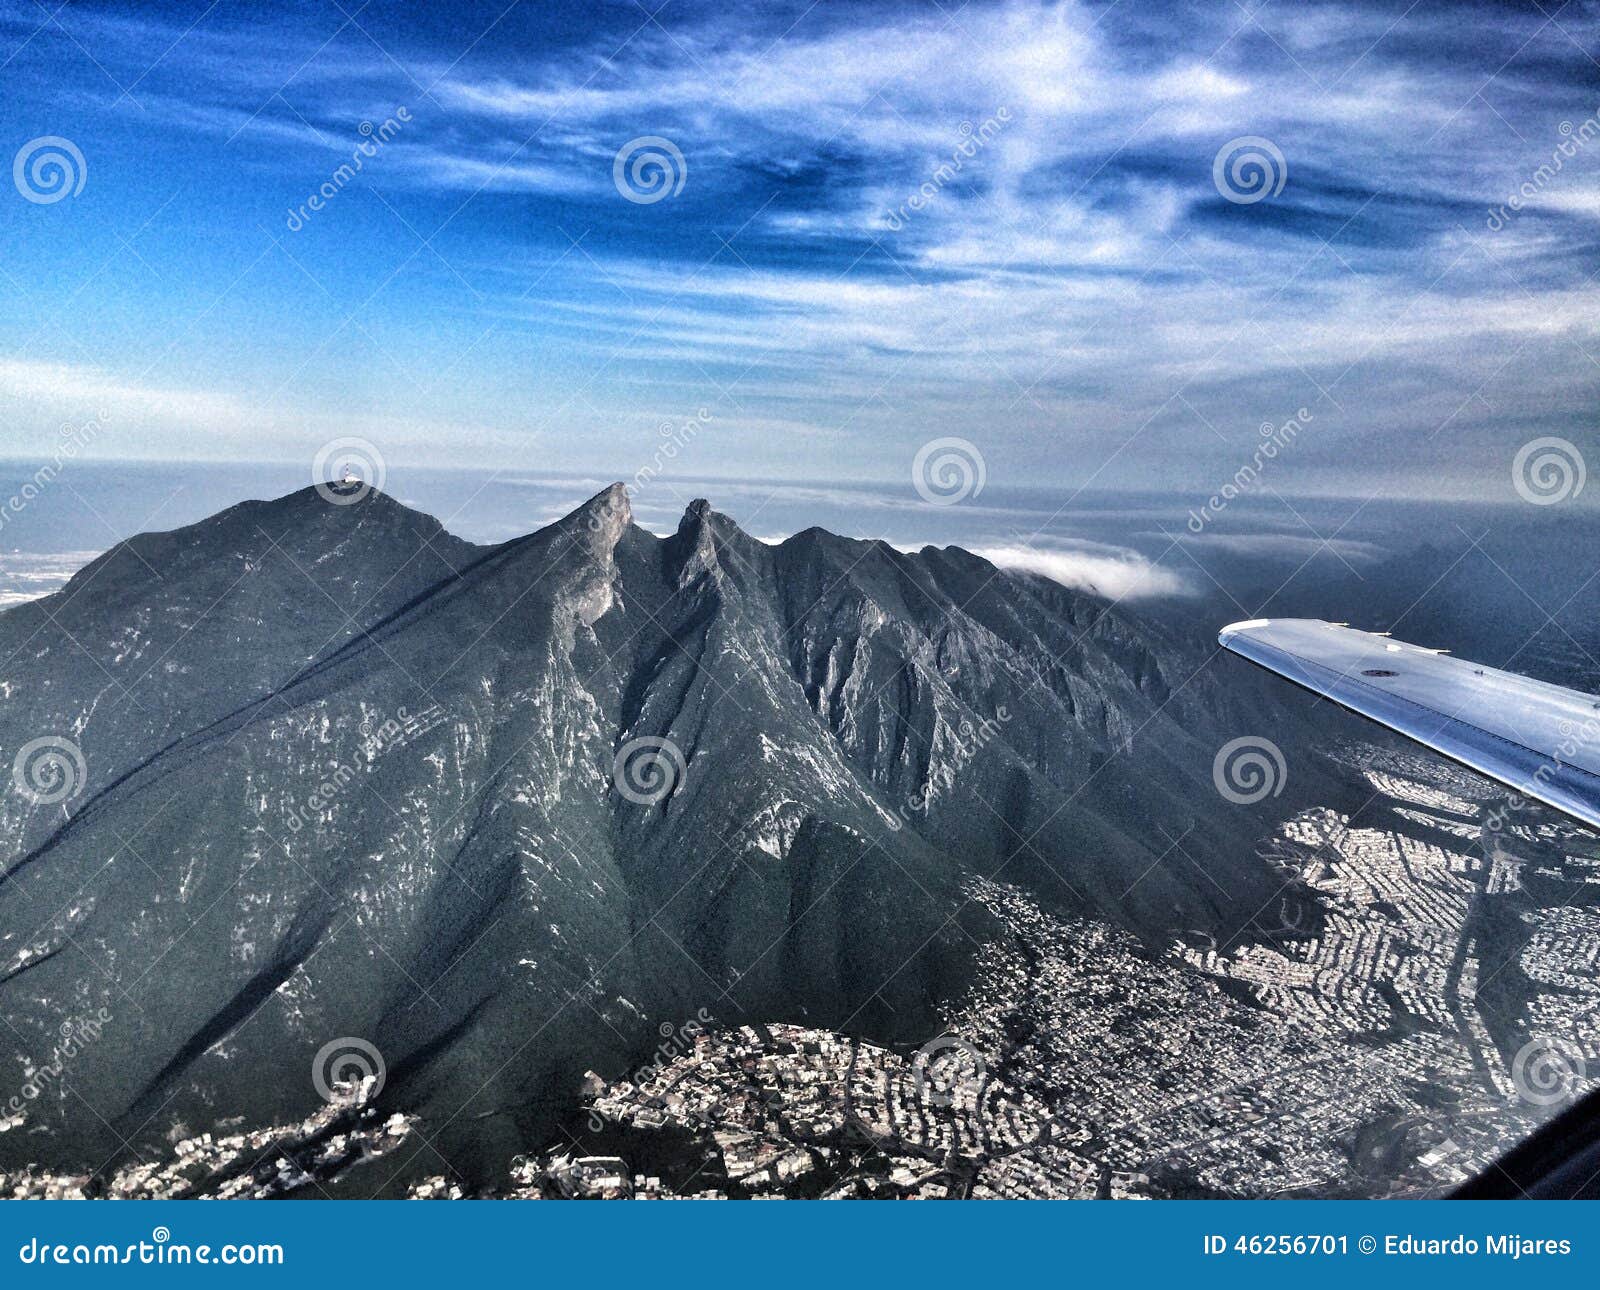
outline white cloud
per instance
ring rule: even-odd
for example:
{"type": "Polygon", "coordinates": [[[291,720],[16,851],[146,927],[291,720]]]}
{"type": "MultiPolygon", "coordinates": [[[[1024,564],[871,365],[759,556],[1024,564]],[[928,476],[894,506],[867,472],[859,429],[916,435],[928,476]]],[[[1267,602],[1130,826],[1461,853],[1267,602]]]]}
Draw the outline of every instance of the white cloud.
{"type": "Polygon", "coordinates": [[[1531,203],[1536,206],[1545,206],[1567,214],[1600,219],[1600,186],[1577,186],[1571,189],[1554,188],[1540,193],[1531,203]]]}
{"type": "Polygon", "coordinates": [[[258,459],[302,455],[309,463],[324,442],[353,434],[370,439],[386,451],[409,451],[453,466],[461,461],[460,444],[527,447],[528,438],[458,420],[432,420],[411,409],[354,411],[336,398],[290,406],[259,393],[239,393],[172,384],[83,364],[0,357],[0,411],[15,428],[5,448],[22,455],[50,455],[61,426],[103,420],[105,431],[95,437],[94,452],[116,457],[170,457],[172,441],[182,443],[185,456],[258,459]]]}
{"type": "Polygon", "coordinates": [[[246,406],[226,393],[145,383],[141,378],[127,378],[85,365],[0,357],[0,394],[46,409],[52,415],[93,416],[105,412],[109,420],[152,417],[231,426],[245,419],[246,406]]]}
{"type": "Polygon", "coordinates": [[[1180,574],[1154,563],[1134,550],[1102,544],[1085,542],[1062,548],[1045,548],[1013,545],[978,547],[975,552],[1002,568],[1034,573],[1071,588],[1112,600],[1181,596],[1193,594],[1194,588],[1180,574]]]}
{"type": "MultiPolygon", "coordinates": [[[[316,175],[307,148],[347,149],[353,123],[409,102],[419,121],[383,154],[383,206],[403,207],[423,190],[501,192],[559,195],[561,202],[489,203],[445,225],[373,311],[434,273],[493,284],[409,327],[463,338],[436,371],[423,359],[386,408],[296,380],[297,409],[251,397],[250,376],[218,375],[236,394],[16,360],[0,368],[0,394],[59,408],[112,395],[133,419],[290,450],[369,420],[384,438],[511,459],[472,418],[506,425],[548,413],[570,466],[628,474],[641,458],[643,404],[726,394],[738,412],[719,419],[715,465],[736,474],[807,461],[824,438],[830,468],[900,477],[918,442],[941,432],[973,438],[999,481],[1185,485],[1229,477],[1239,462],[1231,435],[1316,403],[1318,423],[1272,483],[1286,491],[1323,476],[1488,480],[1490,455],[1461,452],[1479,414],[1559,426],[1590,407],[1600,322],[1576,275],[1583,248],[1567,226],[1600,213],[1596,190],[1575,163],[1540,201],[1574,219],[1520,219],[1493,236],[1470,208],[1510,190],[1545,145],[1519,131],[1567,90],[1538,58],[1539,13],[1474,18],[1488,66],[1462,55],[1459,15],[1415,10],[1400,33],[1379,6],[1195,6],[1180,24],[1148,7],[1004,0],[911,14],[865,6],[820,7],[783,31],[758,10],[669,11],[619,44],[608,36],[576,47],[502,32],[452,64],[453,50],[402,48],[399,61],[361,41],[301,52],[294,32],[109,26],[103,45],[170,49],[140,88],[141,107],[187,129],[248,139],[250,164],[316,175]],[[622,141],[648,132],[671,136],[689,159],[684,203],[624,210],[611,192],[611,159],[622,141]],[[1280,201],[1222,210],[1209,173],[1219,144],[1245,134],[1271,138],[1285,154],[1291,180],[1280,201]],[[891,217],[971,131],[1005,107],[1006,124],[898,230],[891,217]],[[544,363],[509,363],[490,346],[525,330],[544,363]],[[1502,62],[1506,95],[1492,106],[1477,90],[1502,62]],[[238,86],[278,88],[292,72],[292,92],[275,102],[238,86]],[[433,406],[398,407],[421,384],[433,406]]],[[[1114,581],[1122,568],[1090,570],[1081,551],[1072,577],[1114,581]]]]}
{"type": "Polygon", "coordinates": [[[1193,535],[1185,533],[1182,540],[1238,555],[1265,558],[1309,558],[1327,551],[1348,562],[1375,564],[1390,554],[1383,548],[1370,542],[1340,538],[1324,539],[1310,535],[1262,533],[1252,534],[1207,534],[1193,535]]]}

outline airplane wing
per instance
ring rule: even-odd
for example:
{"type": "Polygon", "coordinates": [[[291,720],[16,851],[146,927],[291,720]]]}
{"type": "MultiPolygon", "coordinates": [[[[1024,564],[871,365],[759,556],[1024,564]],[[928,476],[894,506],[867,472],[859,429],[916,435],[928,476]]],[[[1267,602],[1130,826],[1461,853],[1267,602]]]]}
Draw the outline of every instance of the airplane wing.
{"type": "Polygon", "coordinates": [[[1442,653],[1343,626],[1310,619],[1260,619],[1229,624],[1218,635],[1221,646],[1341,705],[1393,729],[1450,758],[1600,830],[1600,699],[1502,670],[1453,658],[1442,653]]]}

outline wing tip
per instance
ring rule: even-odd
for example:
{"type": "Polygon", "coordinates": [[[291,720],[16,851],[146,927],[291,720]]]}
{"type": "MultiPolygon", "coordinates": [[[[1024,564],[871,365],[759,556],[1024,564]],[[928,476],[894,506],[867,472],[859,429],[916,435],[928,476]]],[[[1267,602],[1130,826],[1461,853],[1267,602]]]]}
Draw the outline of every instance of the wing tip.
{"type": "Polygon", "coordinates": [[[1221,628],[1218,637],[1218,643],[1224,647],[1230,647],[1231,638],[1235,635],[1266,627],[1271,623],[1271,619],[1258,619],[1244,620],[1228,624],[1221,628]]]}

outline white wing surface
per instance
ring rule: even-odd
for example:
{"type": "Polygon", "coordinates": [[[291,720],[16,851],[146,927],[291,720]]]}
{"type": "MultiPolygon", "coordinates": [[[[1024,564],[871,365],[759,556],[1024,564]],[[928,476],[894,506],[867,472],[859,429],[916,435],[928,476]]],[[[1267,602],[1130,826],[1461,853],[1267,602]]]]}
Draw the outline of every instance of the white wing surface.
{"type": "Polygon", "coordinates": [[[1600,830],[1600,698],[1348,627],[1310,619],[1262,619],[1229,624],[1218,636],[1223,647],[1339,704],[1391,728],[1436,751],[1600,830]]]}

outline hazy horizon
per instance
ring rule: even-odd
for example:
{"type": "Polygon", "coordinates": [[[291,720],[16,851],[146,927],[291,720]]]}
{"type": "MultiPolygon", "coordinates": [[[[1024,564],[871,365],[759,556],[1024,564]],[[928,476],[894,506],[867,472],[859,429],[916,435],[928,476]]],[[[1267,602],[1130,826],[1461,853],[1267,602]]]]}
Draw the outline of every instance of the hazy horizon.
{"type": "MultiPolygon", "coordinates": [[[[928,546],[966,548],[1005,568],[1032,572],[1139,612],[1207,632],[1264,608],[1350,618],[1378,628],[1407,606],[1461,620],[1436,642],[1536,669],[1541,633],[1589,643],[1600,586],[1586,556],[1600,540],[1600,509],[1585,505],[1530,505],[1526,499],[1472,503],[1377,496],[1306,498],[1257,487],[1214,509],[1194,490],[1080,490],[963,479],[971,487],[956,500],[927,499],[915,481],[737,480],[662,474],[628,481],[634,521],[659,536],[674,532],[691,501],[703,497],[755,539],[772,544],[814,527],[852,538],[882,540],[908,552],[928,546]],[[1417,582],[1418,559],[1430,551],[1438,565],[1417,582]]],[[[0,608],[50,593],[102,551],[135,534],[180,529],[246,500],[270,501],[305,489],[314,481],[305,463],[117,463],[71,460],[29,501],[24,497],[34,466],[0,461],[0,608]]],[[[452,535],[481,545],[509,541],[557,521],[617,479],[542,469],[531,463],[520,470],[398,468],[370,481],[403,506],[434,516],[452,535]]],[[[1551,675],[1570,683],[1600,682],[1586,646],[1552,666],[1551,675]]]]}

